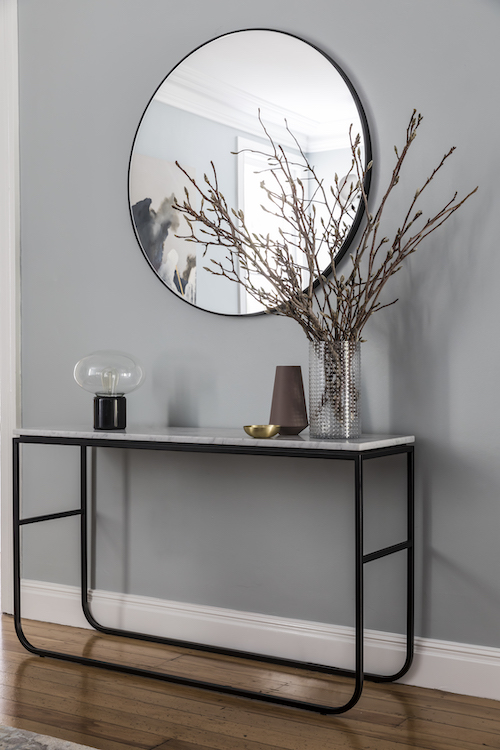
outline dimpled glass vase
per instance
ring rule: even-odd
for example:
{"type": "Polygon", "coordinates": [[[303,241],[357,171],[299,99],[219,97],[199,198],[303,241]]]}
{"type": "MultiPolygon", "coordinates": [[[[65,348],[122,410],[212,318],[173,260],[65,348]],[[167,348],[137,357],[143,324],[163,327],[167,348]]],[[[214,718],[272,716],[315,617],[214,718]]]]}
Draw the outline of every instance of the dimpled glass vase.
{"type": "Polygon", "coordinates": [[[310,433],[311,438],[332,439],[358,438],[361,434],[360,394],[361,356],[361,346],[359,341],[344,341],[334,340],[329,342],[310,342],[309,359],[309,411],[310,433]]]}

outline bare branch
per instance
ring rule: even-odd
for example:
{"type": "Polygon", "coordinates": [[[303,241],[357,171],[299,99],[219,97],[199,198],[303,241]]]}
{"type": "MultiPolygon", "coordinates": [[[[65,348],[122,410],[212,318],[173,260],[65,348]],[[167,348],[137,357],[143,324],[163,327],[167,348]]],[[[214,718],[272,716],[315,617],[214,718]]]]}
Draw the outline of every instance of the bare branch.
{"type": "Polygon", "coordinates": [[[206,270],[240,285],[270,313],[289,317],[297,321],[310,341],[361,340],[361,333],[371,315],[396,303],[381,304],[379,298],[386,283],[425,239],[451,217],[476,192],[476,188],[459,200],[456,194],[433,216],[424,221],[418,206],[419,199],[454,151],[454,147],[449,150],[412,197],[392,241],[381,232],[383,214],[393,191],[399,183],[404,163],[423,118],[414,110],[410,118],[402,148],[394,147],[396,159],[387,187],[376,211],[370,213],[366,188],[367,175],[373,164],[362,165],[359,135],[349,131],[352,161],[350,174],[356,175],[356,184],[351,183],[347,193],[336,174],[333,185],[326,186],[309,161],[298,141],[285,123],[299,153],[296,161],[289,158],[282,147],[275,142],[258,115],[271,152],[252,151],[266,158],[268,166],[262,171],[263,211],[279,219],[280,228],[275,236],[261,235],[248,226],[243,212],[229,207],[219,186],[215,165],[211,164],[212,176],[205,175],[203,188],[176,162],[200,201],[200,208],[195,208],[188,189],[183,200],[174,207],[185,216],[189,233],[182,238],[203,245],[206,258],[210,247],[222,248],[225,253],[223,260],[209,259],[206,270]],[[350,207],[358,198],[365,208],[366,220],[351,259],[351,267],[347,275],[338,277],[334,262],[350,228],[350,207]],[[326,248],[333,272],[327,278],[321,266],[326,248]],[[299,178],[293,178],[298,165],[304,174],[299,178]]]}

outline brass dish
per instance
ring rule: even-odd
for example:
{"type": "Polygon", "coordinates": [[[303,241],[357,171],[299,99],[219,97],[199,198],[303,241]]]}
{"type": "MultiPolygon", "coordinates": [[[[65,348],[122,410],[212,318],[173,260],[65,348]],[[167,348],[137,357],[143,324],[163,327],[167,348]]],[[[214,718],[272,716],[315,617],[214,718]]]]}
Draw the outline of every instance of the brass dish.
{"type": "Polygon", "coordinates": [[[280,425],[247,425],[243,427],[247,434],[254,438],[269,438],[274,436],[278,433],[280,429],[280,425]]]}

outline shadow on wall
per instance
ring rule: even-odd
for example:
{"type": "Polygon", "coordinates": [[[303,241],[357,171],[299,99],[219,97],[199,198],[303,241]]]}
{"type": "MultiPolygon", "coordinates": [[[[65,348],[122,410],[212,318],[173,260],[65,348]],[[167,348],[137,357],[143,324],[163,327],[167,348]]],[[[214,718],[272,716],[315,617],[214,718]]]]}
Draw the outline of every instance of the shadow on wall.
{"type": "Polygon", "coordinates": [[[201,416],[200,412],[202,404],[208,400],[215,400],[217,391],[213,376],[200,355],[189,349],[182,349],[161,354],[154,363],[152,370],[153,376],[153,390],[155,399],[159,405],[159,410],[164,414],[165,426],[186,427],[200,427],[201,416]]]}
{"type": "MultiPolygon", "coordinates": [[[[96,579],[97,573],[97,526],[105,544],[118,551],[120,562],[120,580],[115,582],[116,590],[125,594],[130,593],[130,583],[131,575],[130,571],[131,525],[131,492],[130,451],[111,449],[103,451],[91,448],[91,485],[90,492],[91,514],[91,527],[89,556],[90,588],[95,589],[99,587],[96,579]],[[118,490],[118,512],[110,516],[100,508],[97,489],[98,461],[104,459],[108,468],[111,462],[114,468],[113,483],[114,490],[118,490]]],[[[124,622],[120,619],[119,626],[124,627],[124,622]]],[[[120,609],[120,618],[124,615],[120,609]]]]}
{"type": "Polygon", "coordinates": [[[398,298],[397,305],[373,317],[377,337],[386,337],[388,358],[390,429],[398,433],[416,434],[417,557],[422,601],[416,627],[419,635],[452,641],[496,646],[498,642],[497,616],[500,598],[493,571],[495,561],[487,558],[487,550],[498,549],[489,519],[498,518],[497,502],[499,477],[495,462],[485,449],[495,438],[497,417],[494,409],[488,409],[488,394],[494,392],[498,357],[487,344],[488,325],[482,325],[485,272],[498,275],[500,261],[487,258],[486,244],[480,234],[489,232],[487,225],[491,220],[489,201],[476,200],[447,225],[445,232],[435,234],[416,254],[402,271],[383,303],[398,298]],[[478,390],[473,394],[469,385],[477,382],[478,390]]]}
{"type": "Polygon", "coordinates": [[[421,609],[417,632],[423,636],[465,643],[473,642],[486,646],[496,646],[498,638],[497,612],[500,606],[500,596],[497,584],[498,559],[491,559],[485,551],[496,547],[497,529],[491,523],[485,533],[483,516],[488,514],[488,509],[498,506],[495,470],[493,463],[489,470],[483,465],[480,480],[478,466],[464,455],[426,442],[418,448],[421,467],[418,496],[422,499],[418,515],[421,584],[426,604],[421,609]]]}
{"type": "MultiPolygon", "coordinates": [[[[455,412],[461,408],[457,400],[457,391],[453,389],[459,373],[451,369],[462,351],[466,336],[480,333],[476,327],[478,313],[477,302],[484,294],[484,270],[489,267],[491,273],[498,272],[500,268],[491,268],[491,258],[478,256],[475,249],[484,245],[478,235],[478,226],[485,228],[494,210],[489,201],[479,200],[476,195],[446,226],[446,230],[439,230],[420,247],[402,271],[384,302],[399,298],[395,306],[374,317],[378,328],[385,326],[391,364],[391,421],[397,431],[406,430],[417,431],[417,438],[431,435],[449,437],[452,425],[456,423],[455,412]]],[[[458,362],[461,370],[474,366],[464,357],[458,362]]]]}
{"type": "Polygon", "coordinates": [[[196,396],[198,389],[196,383],[191,382],[198,379],[198,373],[191,371],[181,369],[176,374],[174,384],[173,393],[168,401],[167,416],[167,426],[188,427],[199,426],[199,405],[196,396]]]}

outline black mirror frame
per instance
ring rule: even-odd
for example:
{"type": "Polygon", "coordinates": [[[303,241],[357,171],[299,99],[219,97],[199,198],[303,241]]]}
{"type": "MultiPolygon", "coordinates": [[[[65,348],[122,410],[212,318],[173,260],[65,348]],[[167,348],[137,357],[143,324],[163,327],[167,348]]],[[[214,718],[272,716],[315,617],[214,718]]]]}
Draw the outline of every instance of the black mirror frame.
{"type": "MultiPolygon", "coordinates": [[[[128,168],[127,185],[127,191],[130,217],[134,233],[142,253],[155,275],[166,288],[173,294],[178,297],[159,275],[145,252],[138,235],[132,211],[132,205],[130,195],[130,173],[135,144],[144,118],[157,92],[166,80],[184,61],[198,50],[223,37],[248,31],[267,31],[282,34],[296,39],[310,46],[325,58],[337,71],[347,86],[356,106],[361,123],[365,162],[365,169],[372,160],[372,148],[370,132],[367,116],[360,98],[349,77],[336,61],[314,44],[295,34],[281,30],[261,27],[239,29],[221,34],[205,42],[192,50],[187,54],[173,67],[156,88],[149,100],[140,119],[133,139],[128,168]]],[[[365,212],[365,204],[361,201],[349,231],[335,259],[335,267],[339,264],[344,257],[352,243],[359,228],[365,212]]],[[[265,311],[250,313],[226,313],[206,309],[184,299],[182,301],[203,312],[230,317],[241,317],[247,318],[265,315],[265,311]]],[[[364,186],[365,194],[369,196],[373,169],[368,169],[365,176],[364,186]]],[[[324,275],[328,277],[333,271],[331,263],[324,271],[324,275]]],[[[318,287],[319,281],[315,280],[314,287],[318,287]]]]}

